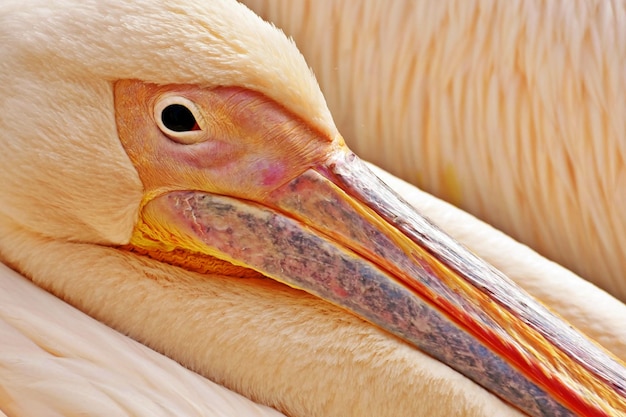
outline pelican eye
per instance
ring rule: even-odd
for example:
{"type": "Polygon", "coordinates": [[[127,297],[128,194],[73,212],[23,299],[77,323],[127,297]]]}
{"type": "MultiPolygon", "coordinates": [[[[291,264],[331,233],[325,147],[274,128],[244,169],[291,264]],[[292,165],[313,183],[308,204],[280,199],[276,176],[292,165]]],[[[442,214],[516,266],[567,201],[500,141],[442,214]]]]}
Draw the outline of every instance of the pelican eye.
{"type": "Polygon", "coordinates": [[[156,104],[154,108],[154,118],[157,125],[164,135],[173,141],[182,144],[191,144],[200,142],[207,139],[206,131],[204,133],[204,121],[198,108],[193,102],[183,97],[177,96],[167,96],[160,99],[156,104]]]}
{"type": "Polygon", "coordinates": [[[164,126],[173,131],[178,132],[182,132],[196,130],[200,130],[197,122],[192,112],[186,107],[180,104],[171,104],[164,108],[161,114],[161,120],[164,126]]]}

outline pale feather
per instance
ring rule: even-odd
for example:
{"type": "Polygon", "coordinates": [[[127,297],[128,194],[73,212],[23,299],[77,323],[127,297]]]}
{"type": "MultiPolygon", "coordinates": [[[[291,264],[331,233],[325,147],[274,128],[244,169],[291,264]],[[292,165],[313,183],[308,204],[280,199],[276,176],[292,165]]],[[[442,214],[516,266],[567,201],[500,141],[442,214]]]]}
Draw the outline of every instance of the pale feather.
{"type": "Polygon", "coordinates": [[[263,407],[196,374],[167,358],[100,323],[39,288],[0,263],[0,338],[2,345],[0,352],[0,410],[12,416],[39,416],[44,417],[78,415],[105,416],[131,415],[136,416],[212,416],[218,417],[239,416],[277,417],[282,414],[267,407],[263,407]]]}

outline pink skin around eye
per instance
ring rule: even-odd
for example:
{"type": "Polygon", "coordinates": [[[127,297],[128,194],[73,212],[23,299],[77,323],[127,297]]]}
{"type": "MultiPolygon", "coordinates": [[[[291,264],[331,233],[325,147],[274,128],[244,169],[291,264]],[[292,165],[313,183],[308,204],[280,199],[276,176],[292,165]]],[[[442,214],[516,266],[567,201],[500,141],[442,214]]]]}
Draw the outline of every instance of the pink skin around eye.
{"type": "Polygon", "coordinates": [[[254,163],[252,172],[256,172],[260,177],[260,183],[264,186],[270,187],[280,185],[284,181],[286,172],[284,165],[277,162],[260,160],[254,163]]]}

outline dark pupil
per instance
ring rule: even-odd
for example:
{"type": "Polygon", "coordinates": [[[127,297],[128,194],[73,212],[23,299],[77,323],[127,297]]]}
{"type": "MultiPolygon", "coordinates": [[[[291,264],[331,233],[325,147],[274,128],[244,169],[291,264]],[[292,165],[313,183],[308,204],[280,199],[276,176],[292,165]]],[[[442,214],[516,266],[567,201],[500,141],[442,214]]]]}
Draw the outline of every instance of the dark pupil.
{"type": "Polygon", "coordinates": [[[189,109],[182,105],[178,104],[172,104],[163,109],[161,116],[163,125],[169,129],[176,132],[182,132],[194,130],[196,123],[195,118],[189,109]]]}

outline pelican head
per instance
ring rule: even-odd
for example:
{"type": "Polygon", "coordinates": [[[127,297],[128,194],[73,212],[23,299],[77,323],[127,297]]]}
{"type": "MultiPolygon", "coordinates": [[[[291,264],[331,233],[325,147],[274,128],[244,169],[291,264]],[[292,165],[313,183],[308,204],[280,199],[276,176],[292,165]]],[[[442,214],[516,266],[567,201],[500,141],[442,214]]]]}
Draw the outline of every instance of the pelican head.
{"type": "Polygon", "coordinates": [[[625,408],[626,373],[621,364],[426,220],[383,183],[349,150],[335,127],[317,83],[295,46],[279,31],[234,1],[108,1],[66,1],[61,5],[40,1],[3,3],[0,7],[1,102],[0,121],[2,128],[0,226],[2,259],[55,293],[72,300],[80,299],[82,287],[48,279],[41,259],[63,263],[60,251],[53,260],[46,248],[65,242],[103,247],[129,258],[150,258],[182,268],[186,280],[209,279],[214,275],[237,277],[264,276],[315,295],[352,312],[444,362],[530,415],[609,415],[625,408]]]}

